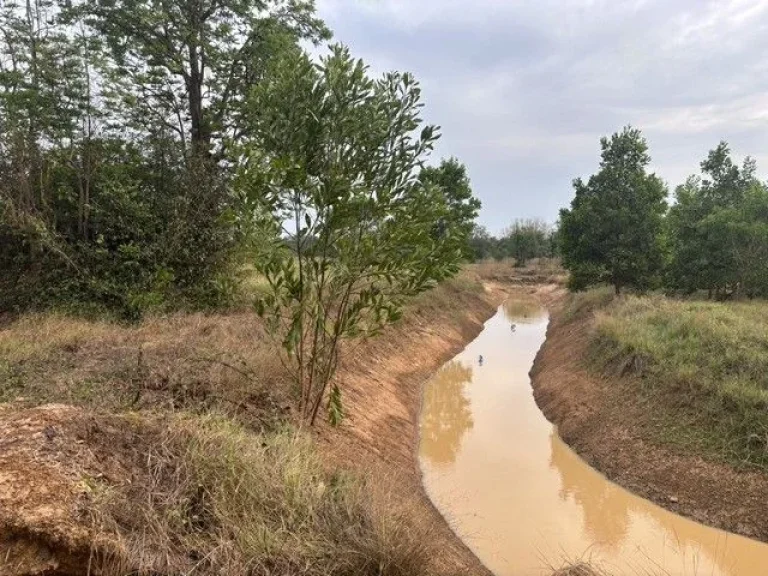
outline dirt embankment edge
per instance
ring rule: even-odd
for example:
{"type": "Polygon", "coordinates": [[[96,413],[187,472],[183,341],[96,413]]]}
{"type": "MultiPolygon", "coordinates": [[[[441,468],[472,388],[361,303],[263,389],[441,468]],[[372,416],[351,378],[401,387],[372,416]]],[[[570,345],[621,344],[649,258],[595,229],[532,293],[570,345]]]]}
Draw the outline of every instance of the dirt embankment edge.
{"type": "Polygon", "coordinates": [[[418,459],[419,425],[423,386],[440,367],[457,354],[480,333],[485,322],[493,315],[508,293],[509,288],[497,284],[486,286],[483,292],[456,290],[449,295],[451,306],[417,306],[409,311],[404,321],[386,330],[384,334],[347,353],[338,377],[342,380],[345,392],[344,401],[348,416],[338,429],[322,424],[317,435],[321,449],[340,465],[387,477],[389,485],[398,492],[397,496],[409,500],[419,522],[425,523],[440,545],[442,557],[436,560],[442,573],[448,574],[491,575],[453,530],[449,523],[434,506],[424,491],[418,459]]]}
{"type": "MultiPolygon", "coordinates": [[[[347,418],[338,429],[321,423],[315,432],[317,450],[330,467],[358,470],[409,504],[419,528],[413,534],[429,534],[440,552],[434,559],[435,572],[446,574],[489,575],[488,571],[455,533],[429,500],[423,488],[417,453],[423,383],[441,366],[474,339],[508,294],[515,292],[534,293],[543,289],[534,285],[514,287],[505,279],[481,285],[477,276],[469,274],[439,287],[411,304],[402,321],[375,338],[345,348],[338,377],[342,382],[347,418]]],[[[165,417],[163,412],[117,414],[88,407],[50,403],[28,409],[10,404],[0,407],[0,444],[4,445],[0,455],[0,511],[11,512],[0,516],[0,576],[37,573],[79,574],[90,564],[94,546],[112,551],[110,534],[92,530],[92,494],[101,494],[101,487],[130,490],[131,499],[151,483],[145,476],[147,447],[161,441],[152,437],[162,426],[152,424],[165,417]]],[[[235,342],[241,322],[214,318],[216,331],[223,332],[227,342],[235,342]]]]}
{"type": "Polygon", "coordinates": [[[647,415],[652,406],[644,405],[631,390],[639,384],[629,376],[602,377],[588,368],[586,360],[592,327],[592,316],[569,321],[563,316],[563,298],[550,302],[550,321],[545,342],[536,357],[531,373],[534,396],[544,415],[557,426],[560,437],[591,465],[611,480],[635,493],[669,510],[708,525],[768,542],[768,477],[763,474],[736,470],[728,465],[677,452],[656,444],[648,434],[647,415]]]}
{"type": "Polygon", "coordinates": [[[401,495],[414,501],[420,521],[429,524],[441,545],[442,557],[438,560],[443,573],[490,575],[488,570],[461,539],[427,496],[424,488],[418,459],[419,423],[424,385],[439,368],[466,347],[483,329],[484,324],[507,298],[517,295],[535,298],[544,305],[558,301],[564,292],[560,285],[551,283],[521,282],[519,278],[505,278],[500,280],[486,281],[482,292],[457,289],[442,295],[451,305],[411,309],[405,320],[348,355],[339,375],[343,382],[348,416],[341,428],[335,429],[323,425],[318,435],[321,442],[334,459],[344,464],[387,475],[395,479],[390,485],[396,486],[401,495]]]}

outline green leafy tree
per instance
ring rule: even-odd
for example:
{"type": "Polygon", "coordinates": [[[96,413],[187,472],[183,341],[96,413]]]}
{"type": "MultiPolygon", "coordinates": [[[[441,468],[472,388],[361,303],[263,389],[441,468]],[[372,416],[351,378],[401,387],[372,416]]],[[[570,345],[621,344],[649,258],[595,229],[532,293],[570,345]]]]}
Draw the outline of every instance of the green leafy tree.
{"type": "Polygon", "coordinates": [[[452,229],[451,208],[441,187],[420,182],[417,173],[438,136],[434,126],[420,126],[420,88],[409,74],[391,73],[377,80],[371,79],[363,63],[350,57],[348,50],[338,45],[316,66],[304,54],[284,58],[271,79],[255,88],[250,104],[252,142],[245,147],[239,185],[273,235],[273,241],[266,243],[255,265],[268,281],[271,291],[258,305],[272,332],[280,338],[296,382],[299,412],[309,422],[314,423],[324,399],[328,399],[328,415],[334,423],[343,415],[341,384],[333,380],[343,339],[372,334],[399,317],[405,298],[428,288],[458,270],[465,239],[452,229]]]}
{"type": "Polygon", "coordinates": [[[470,258],[474,261],[483,260],[489,258],[500,258],[499,253],[499,244],[498,239],[491,235],[485,227],[475,223],[469,241],[470,251],[470,258]]]}
{"type": "Polygon", "coordinates": [[[71,11],[75,14],[84,13],[89,24],[105,38],[114,59],[114,88],[128,106],[135,124],[149,130],[158,122],[174,133],[184,146],[208,155],[214,142],[223,145],[223,137],[239,138],[242,134],[242,107],[250,87],[262,79],[271,57],[284,50],[296,48],[298,40],[316,41],[330,37],[329,31],[315,15],[312,0],[95,0],[86,0],[71,11]]]}
{"type": "Polygon", "coordinates": [[[760,183],[754,183],[747,191],[740,211],[741,217],[734,222],[734,258],[741,285],[748,296],[753,297],[757,295],[768,296],[768,187],[760,183]]]}
{"type": "Polygon", "coordinates": [[[550,238],[550,227],[545,223],[539,220],[516,220],[504,233],[500,241],[501,250],[505,256],[514,258],[516,266],[524,266],[530,260],[534,258],[549,257],[551,253],[550,238]]]}
{"type": "MultiPolygon", "coordinates": [[[[719,297],[728,292],[738,292],[745,284],[745,246],[755,247],[754,240],[749,240],[747,231],[751,226],[752,210],[759,202],[761,186],[755,178],[756,164],[749,156],[740,167],[733,162],[728,144],[722,141],[701,164],[703,178],[693,176],[676,189],[676,203],[670,210],[667,227],[671,252],[670,264],[667,275],[669,287],[689,292],[704,288],[719,297]]],[[[751,266],[757,266],[757,262],[753,260],[751,266]]]]}
{"type": "Polygon", "coordinates": [[[92,121],[97,114],[91,89],[94,59],[90,39],[79,30],[70,29],[63,25],[57,5],[53,0],[4,1],[0,7],[0,156],[0,225],[2,229],[5,277],[0,285],[0,306],[18,291],[13,287],[30,270],[77,270],[70,243],[86,239],[88,224],[92,170],[92,121]],[[67,212],[76,211],[76,219],[64,213],[63,205],[67,212]],[[67,172],[67,181],[62,187],[60,177],[67,172]]]}
{"type": "Polygon", "coordinates": [[[103,306],[134,318],[149,302],[198,307],[223,302],[234,262],[235,247],[250,224],[234,217],[235,202],[231,184],[233,159],[225,154],[227,141],[242,134],[246,95],[263,77],[273,56],[297,50],[301,40],[317,41],[329,35],[310,1],[177,0],[141,2],[129,0],[11,0],[0,3],[0,238],[3,248],[0,282],[0,308],[24,308],[64,302],[103,306]]]}
{"type": "Polygon", "coordinates": [[[547,244],[548,252],[545,257],[552,258],[557,258],[560,254],[560,223],[556,222],[553,226],[550,227],[547,235],[547,244]]]}
{"type": "Polygon", "coordinates": [[[86,61],[83,54],[84,44],[76,34],[71,35],[59,24],[56,4],[51,0],[25,0],[24,2],[10,1],[0,5],[0,136],[0,154],[13,168],[13,174],[3,179],[2,186],[8,203],[20,218],[33,218],[37,220],[36,225],[51,217],[47,205],[49,201],[45,189],[49,173],[44,158],[47,149],[68,148],[74,157],[81,139],[80,126],[85,122],[88,103],[86,61]]]}
{"type": "Polygon", "coordinates": [[[466,167],[455,158],[451,158],[447,160],[442,160],[438,167],[424,167],[419,174],[419,180],[422,184],[435,186],[442,190],[445,202],[448,207],[448,214],[446,220],[440,223],[447,231],[460,237],[459,241],[464,243],[464,253],[467,258],[472,258],[472,252],[470,242],[475,224],[475,220],[482,203],[473,195],[466,167]]]}
{"type": "Polygon", "coordinates": [[[604,282],[612,284],[617,294],[625,287],[647,288],[655,283],[663,265],[662,232],[663,217],[666,211],[666,187],[659,178],[645,171],[650,161],[647,144],[640,131],[630,126],[608,138],[602,138],[600,170],[585,183],[580,178],[574,181],[575,196],[569,209],[562,209],[560,215],[560,244],[564,265],[571,273],[570,285],[575,290],[595,283],[604,282]]]}

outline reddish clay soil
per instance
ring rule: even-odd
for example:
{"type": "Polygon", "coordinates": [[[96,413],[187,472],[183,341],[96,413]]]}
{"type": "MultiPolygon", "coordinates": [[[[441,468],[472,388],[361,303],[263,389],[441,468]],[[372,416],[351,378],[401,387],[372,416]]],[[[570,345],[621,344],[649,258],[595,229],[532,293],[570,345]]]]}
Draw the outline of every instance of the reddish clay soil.
{"type": "Polygon", "coordinates": [[[135,482],[146,485],[138,477],[143,469],[142,460],[146,458],[147,449],[158,429],[150,418],[139,420],[121,416],[94,415],[75,407],[60,405],[50,405],[36,408],[17,410],[7,406],[0,409],[0,576],[24,574],[85,574],[90,563],[92,551],[96,549],[109,550],[112,544],[91,530],[92,492],[96,485],[125,486],[135,482]]]}
{"type": "Polygon", "coordinates": [[[560,437],[590,464],[616,483],[670,510],[709,525],[768,542],[768,476],[759,473],[738,471],[724,464],[705,461],[701,458],[679,453],[653,443],[650,438],[647,415],[654,407],[642,405],[636,394],[632,393],[633,382],[631,377],[602,377],[587,369],[585,361],[592,323],[590,317],[566,323],[562,318],[560,302],[556,301],[550,306],[552,317],[545,343],[538,354],[531,372],[535,398],[546,417],[557,426],[560,437]]]}

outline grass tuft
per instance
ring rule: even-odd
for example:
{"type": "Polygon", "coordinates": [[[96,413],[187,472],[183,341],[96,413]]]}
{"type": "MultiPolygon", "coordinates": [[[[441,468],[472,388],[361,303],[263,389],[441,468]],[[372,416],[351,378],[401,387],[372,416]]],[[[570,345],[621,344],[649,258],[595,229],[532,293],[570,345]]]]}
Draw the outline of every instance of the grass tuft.
{"type": "Polygon", "coordinates": [[[763,302],[716,303],[672,300],[661,296],[624,296],[595,313],[594,359],[604,370],[637,376],[641,387],[639,391],[657,407],[654,425],[660,440],[683,446],[686,450],[713,456],[737,466],[756,467],[768,471],[768,305],[763,302]]]}
{"type": "Polygon", "coordinates": [[[352,575],[403,576],[430,573],[432,551],[430,534],[410,521],[408,507],[388,497],[380,482],[365,481],[343,473],[328,473],[308,434],[289,430],[261,435],[250,433],[224,417],[176,416],[147,455],[149,486],[133,486],[133,492],[106,491],[99,495],[98,518],[101,530],[120,535],[119,551],[105,568],[107,573],[123,573],[126,569],[141,573],[177,573],[274,575],[352,575]]]}
{"type": "Polygon", "coordinates": [[[579,319],[583,319],[587,317],[611,303],[615,297],[615,293],[613,288],[609,286],[600,286],[586,291],[578,292],[571,294],[563,310],[562,317],[562,321],[566,323],[579,319]]]}

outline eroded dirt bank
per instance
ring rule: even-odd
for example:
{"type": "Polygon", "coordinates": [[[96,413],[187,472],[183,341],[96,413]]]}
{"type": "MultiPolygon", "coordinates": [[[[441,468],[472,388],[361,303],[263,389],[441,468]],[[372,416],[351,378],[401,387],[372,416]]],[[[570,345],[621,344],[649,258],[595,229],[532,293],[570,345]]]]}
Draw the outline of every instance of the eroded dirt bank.
{"type": "Polygon", "coordinates": [[[501,278],[484,274],[483,291],[456,288],[441,296],[442,302],[435,302],[427,295],[406,314],[406,321],[388,329],[383,335],[348,353],[339,375],[344,384],[346,409],[349,415],[339,429],[321,426],[318,436],[326,451],[339,463],[390,476],[402,497],[415,501],[420,520],[430,525],[442,550],[441,557],[436,560],[445,574],[491,574],[455,533],[427,496],[423,488],[418,460],[419,421],[424,383],[445,363],[455,356],[480,333],[484,324],[497,310],[504,300],[513,295],[527,295],[547,304],[557,301],[563,292],[559,284],[544,281],[549,277],[531,274],[531,270],[518,271],[510,267],[501,278]]]}
{"type": "Polygon", "coordinates": [[[559,435],[588,462],[618,484],[670,510],[709,525],[768,542],[768,477],[758,473],[738,471],[729,466],[678,453],[654,444],[649,438],[649,407],[641,404],[630,388],[640,384],[630,376],[602,377],[587,369],[586,359],[592,326],[591,315],[568,322],[563,312],[563,298],[550,303],[551,318],[546,341],[537,356],[531,373],[536,401],[547,418],[558,426],[559,435]]]}
{"type": "Polygon", "coordinates": [[[456,535],[428,498],[423,490],[417,455],[420,411],[423,385],[436,370],[459,352],[480,333],[484,324],[495,312],[510,290],[523,290],[507,284],[486,284],[484,291],[452,291],[444,305],[436,306],[427,300],[410,310],[407,321],[387,330],[382,336],[363,345],[348,354],[339,376],[344,382],[346,408],[349,416],[338,430],[322,425],[318,435],[326,451],[341,464],[389,476],[400,496],[412,501],[420,521],[430,525],[442,551],[441,557],[436,559],[442,573],[491,574],[456,535]]]}
{"type": "MultiPolygon", "coordinates": [[[[0,407],[0,576],[38,573],[76,575],[88,573],[99,562],[92,555],[94,547],[121,557],[125,541],[94,526],[94,494],[113,491],[139,498],[154,481],[145,458],[164,424],[163,397],[142,393],[140,409],[123,415],[89,400],[76,407],[59,404],[31,405],[20,399],[0,407]]],[[[453,532],[423,493],[416,454],[422,385],[430,375],[475,337],[510,289],[499,282],[482,287],[476,275],[470,275],[465,285],[460,280],[423,296],[408,310],[405,320],[376,338],[347,349],[338,377],[343,380],[346,420],[337,430],[321,424],[315,435],[321,453],[333,466],[388,477],[387,486],[396,486],[396,497],[404,499],[438,544],[441,552],[434,560],[439,573],[489,574],[453,532]]],[[[189,330],[214,335],[223,342],[240,342],[243,318],[234,323],[224,318],[201,321],[189,330]]],[[[77,347],[61,344],[63,366],[75,363],[90,341],[83,335],[77,347]]],[[[168,550],[141,547],[141,556],[153,557],[149,565],[167,565],[168,550]]],[[[147,356],[146,379],[150,383],[168,356],[147,356]]],[[[237,393],[229,381],[223,380],[217,393],[237,393]]],[[[247,405],[240,408],[245,416],[267,408],[247,405]]],[[[255,419],[234,414],[248,425],[255,419]]],[[[51,371],[51,379],[71,380],[51,371]]],[[[126,525],[130,525],[130,507],[126,509],[126,525]]],[[[135,337],[121,332],[115,338],[135,337]]],[[[54,403],[60,395],[51,394],[54,403]]]]}

